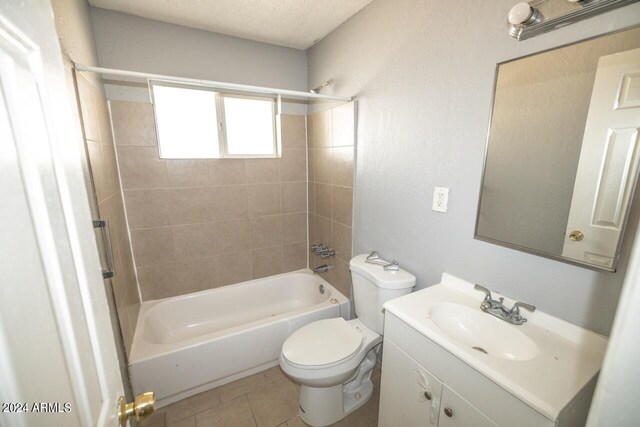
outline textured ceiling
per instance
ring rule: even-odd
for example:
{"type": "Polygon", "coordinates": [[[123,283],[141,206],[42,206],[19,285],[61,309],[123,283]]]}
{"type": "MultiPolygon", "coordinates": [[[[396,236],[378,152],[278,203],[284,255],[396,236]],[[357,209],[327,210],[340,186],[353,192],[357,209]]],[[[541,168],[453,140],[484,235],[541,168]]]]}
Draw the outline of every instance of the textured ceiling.
{"type": "Polygon", "coordinates": [[[156,20],[248,39],[300,49],[307,49],[373,0],[154,0],[88,0],[94,6],[156,20]]]}

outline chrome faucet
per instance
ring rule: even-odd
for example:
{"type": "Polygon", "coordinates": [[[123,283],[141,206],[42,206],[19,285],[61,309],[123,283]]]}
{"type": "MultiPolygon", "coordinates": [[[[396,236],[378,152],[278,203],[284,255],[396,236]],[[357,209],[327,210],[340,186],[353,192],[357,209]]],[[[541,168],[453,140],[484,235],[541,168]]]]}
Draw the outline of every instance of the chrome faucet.
{"type": "Polygon", "coordinates": [[[323,264],[313,269],[313,272],[316,273],[323,273],[328,272],[329,268],[327,264],[323,264]]]}
{"type": "Polygon", "coordinates": [[[527,303],[517,302],[513,305],[511,309],[507,309],[503,304],[504,298],[499,298],[499,300],[494,300],[491,295],[491,291],[481,285],[475,284],[474,289],[484,292],[485,296],[480,306],[481,310],[510,323],[516,325],[520,325],[528,321],[520,313],[520,307],[521,307],[531,312],[535,311],[536,307],[527,303]]]}

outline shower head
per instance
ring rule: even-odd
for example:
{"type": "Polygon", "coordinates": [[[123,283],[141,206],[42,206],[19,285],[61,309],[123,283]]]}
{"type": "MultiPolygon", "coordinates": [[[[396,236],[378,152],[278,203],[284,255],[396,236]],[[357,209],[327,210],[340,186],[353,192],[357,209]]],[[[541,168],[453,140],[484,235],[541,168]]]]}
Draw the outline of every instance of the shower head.
{"type": "Polygon", "coordinates": [[[312,93],[319,94],[322,89],[330,86],[332,81],[331,80],[327,80],[315,88],[310,90],[309,92],[312,93]]]}

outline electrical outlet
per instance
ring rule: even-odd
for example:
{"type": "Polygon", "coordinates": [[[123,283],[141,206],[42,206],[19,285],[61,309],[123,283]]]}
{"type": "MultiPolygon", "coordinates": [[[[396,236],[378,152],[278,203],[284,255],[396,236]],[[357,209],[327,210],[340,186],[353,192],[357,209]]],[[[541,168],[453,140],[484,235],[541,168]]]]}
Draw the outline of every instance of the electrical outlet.
{"type": "Polygon", "coordinates": [[[439,212],[447,212],[447,208],[449,193],[449,188],[435,187],[434,192],[432,210],[439,212]]]}

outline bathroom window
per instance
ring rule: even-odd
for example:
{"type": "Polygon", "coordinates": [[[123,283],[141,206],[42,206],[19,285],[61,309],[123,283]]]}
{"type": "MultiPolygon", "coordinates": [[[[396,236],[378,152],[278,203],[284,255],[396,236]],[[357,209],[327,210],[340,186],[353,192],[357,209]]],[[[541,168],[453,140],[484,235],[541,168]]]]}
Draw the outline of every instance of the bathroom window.
{"type": "Polygon", "coordinates": [[[238,95],[217,92],[211,88],[197,87],[164,82],[151,81],[150,86],[154,108],[160,157],[169,159],[278,157],[276,133],[274,100],[272,98],[238,95]]]}

